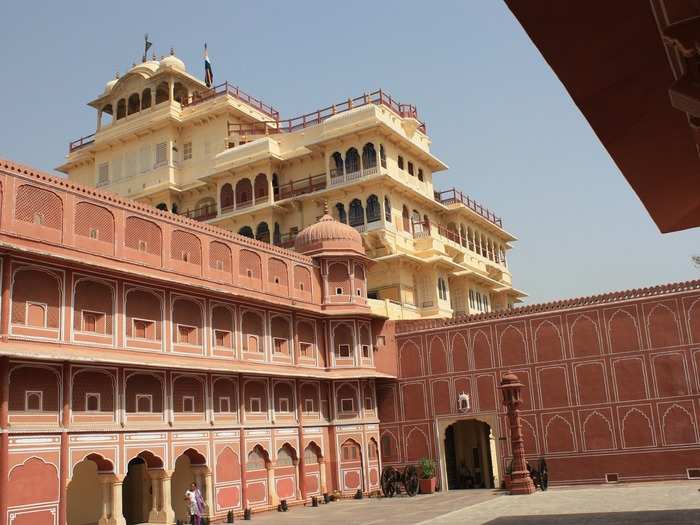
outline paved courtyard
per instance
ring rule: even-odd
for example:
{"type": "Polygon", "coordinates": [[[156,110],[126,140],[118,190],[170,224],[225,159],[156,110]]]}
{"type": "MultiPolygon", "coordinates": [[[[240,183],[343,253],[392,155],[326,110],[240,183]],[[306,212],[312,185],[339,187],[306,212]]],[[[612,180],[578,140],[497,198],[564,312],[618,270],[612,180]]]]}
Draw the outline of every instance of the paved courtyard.
{"type": "Polygon", "coordinates": [[[530,496],[507,496],[496,491],[486,490],[456,491],[425,496],[354,500],[347,500],[318,507],[293,508],[285,514],[274,512],[253,516],[255,522],[265,524],[327,524],[377,525],[386,524],[424,525],[433,524],[546,525],[644,525],[651,524],[700,525],[700,482],[675,482],[611,485],[553,489],[530,496]]]}

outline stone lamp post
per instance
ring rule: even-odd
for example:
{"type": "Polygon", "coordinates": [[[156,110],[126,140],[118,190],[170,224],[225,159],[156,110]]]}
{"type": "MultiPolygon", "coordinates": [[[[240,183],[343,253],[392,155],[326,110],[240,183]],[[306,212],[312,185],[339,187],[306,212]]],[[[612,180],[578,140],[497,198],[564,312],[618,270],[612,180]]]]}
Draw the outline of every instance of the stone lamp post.
{"type": "Polygon", "coordinates": [[[500,388],[503,394],[503,403],[507,409],[507,415],[511,432],[511,445],[513,456],[511,479],[511,488],[510,493],[514,495],[531,494],[536,491],[535,487],[527,469],[522,434],[522,425],[520,420],[519,409],[522,403],[521,392],[524,386],[512,371],[508,371],[502,378],[500,388]]]}

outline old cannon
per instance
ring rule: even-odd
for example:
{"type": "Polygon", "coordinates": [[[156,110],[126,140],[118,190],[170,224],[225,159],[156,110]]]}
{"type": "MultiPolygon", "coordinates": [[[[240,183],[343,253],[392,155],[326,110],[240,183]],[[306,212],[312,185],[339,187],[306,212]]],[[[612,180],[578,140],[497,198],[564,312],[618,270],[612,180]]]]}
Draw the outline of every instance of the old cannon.
{"type": "Polygon", "coordinates": [[[382,472],[381,481],[382,490],[385,497],[391,497],[401,492],[401,486],[403,485],[404,490],[410,497],[415,496],[418,492],[419,485],[418,472],[414,465],[408,465],[401,471],[389,466],[385,467],[382,472]]]}

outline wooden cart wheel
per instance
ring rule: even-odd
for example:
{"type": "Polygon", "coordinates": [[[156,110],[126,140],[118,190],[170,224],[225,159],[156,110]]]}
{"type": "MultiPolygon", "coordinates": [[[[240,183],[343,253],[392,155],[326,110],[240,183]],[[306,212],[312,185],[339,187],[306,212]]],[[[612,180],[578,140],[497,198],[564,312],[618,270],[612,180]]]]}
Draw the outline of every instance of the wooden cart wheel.
{"type": "Polygon", "coordinates": [[[397,473],[393,467],[388,466],[383,469],[381,477],[381,485],[383,493],[385,497],[393,497],[395,493],[395,482],[397,475],[397,473]]]}
{"type": "Polygon", "coordinates": [[[409,465],[405,468],[403,477],[404,485],[407,494],[412,497],[418,493],[419,485],[418,473],[416,467],[413,465],[409,465]]]}

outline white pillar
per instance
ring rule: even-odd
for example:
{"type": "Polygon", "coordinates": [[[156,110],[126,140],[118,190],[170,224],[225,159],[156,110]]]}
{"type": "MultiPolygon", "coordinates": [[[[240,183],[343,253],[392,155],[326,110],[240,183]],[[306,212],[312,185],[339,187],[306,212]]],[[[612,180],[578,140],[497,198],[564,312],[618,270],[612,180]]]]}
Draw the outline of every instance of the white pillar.
{"type": "Polygon", "coordinates": [[[171,480],[172,472],[164,469],[161,473],[161,487],[162,502],[161,513],[163,520],[162,522],[170,524],[175,522],[175,514],[172,507],[171,488],[171,480]]]}
{"type": "Polygon", "coordinates": [[[275,478],[275,472],[274,468],[271,462],[266,465],[267,470],[268,486],[268,496],[269,504],[276,507],[279,503],[279,499],[277,495],[276,489],[275,478]]]}
{"type": "Polygon", "coordinates": [[[111,501],[111,508],[110,517],[108,523],[110,525],[126,525],[126,522],[122,512],[122,492],[123,480],[115,478],[113,478],[111,482],[111,490],[112,494],[111,501]]]}
{"type": "Polygon", "coordinates": [[[326,473],[326,465],[325,458],[321,457],[319,459],[320,485],[320,489],[322,495],[328,492],[327,488],[326,473]]]}
{"type": "Polygon", "coordinates": [[[151,484],[152,500],[151,509],[149,513],[148,521],[152,523],[156,523],[160,522],[160,518],[158,505],[159,501],[159,497],[158,495],[161,484],[161,480],[159,478],[159,472],[150,471],[149,476],[151,480],[151,484]]]}

